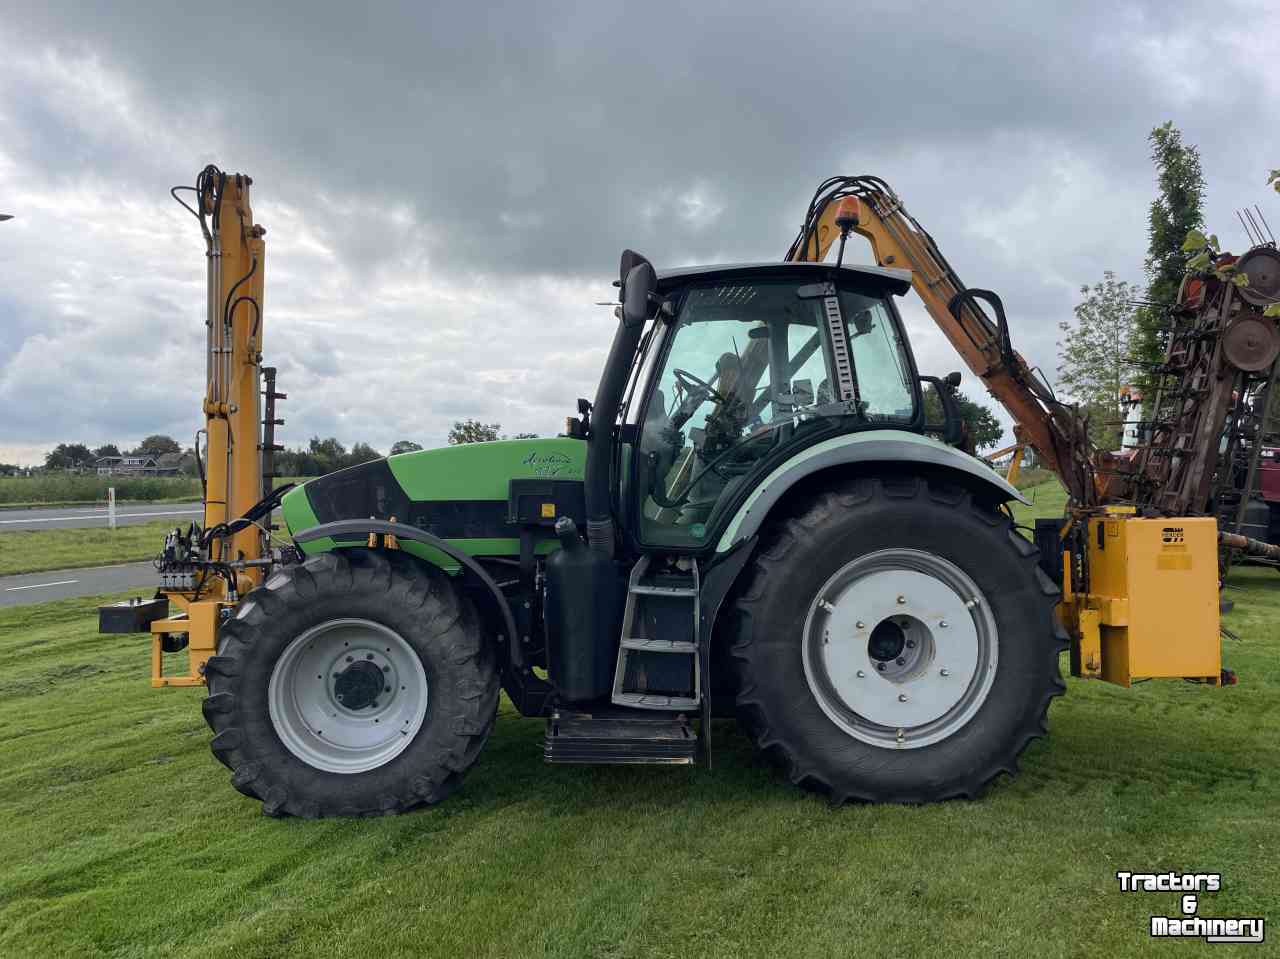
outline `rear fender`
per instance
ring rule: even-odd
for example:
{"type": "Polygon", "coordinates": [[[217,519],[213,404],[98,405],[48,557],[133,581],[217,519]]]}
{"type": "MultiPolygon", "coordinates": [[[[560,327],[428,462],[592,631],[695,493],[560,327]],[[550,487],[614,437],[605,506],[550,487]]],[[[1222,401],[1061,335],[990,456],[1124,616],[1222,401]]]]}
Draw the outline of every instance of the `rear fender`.
{"type": "Polygon", "coordinates": [[[1025,504],[1029,502],[1020,492],[981,460],[931,438],[897,430],[873,430],[834,437],[803,450],[775,469],[759,483],[734,515],[717,544],[716,553],[725,553],[738,543],[757,534],[773,507],[799,482],[823,470],[856,464],[915,465],[956,471],[969,481],[984,485],[998,501],[1016,500],[1025,504]]]}

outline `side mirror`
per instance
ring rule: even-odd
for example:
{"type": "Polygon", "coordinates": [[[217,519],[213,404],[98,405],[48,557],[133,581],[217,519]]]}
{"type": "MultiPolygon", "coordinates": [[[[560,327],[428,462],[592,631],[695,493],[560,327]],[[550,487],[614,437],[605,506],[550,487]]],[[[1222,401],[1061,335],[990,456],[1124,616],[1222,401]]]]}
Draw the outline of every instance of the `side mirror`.
{"type": "Polygon", "coordinates": [[[954,390],[959,387],[961,380],[961,373],[957,371],[953,371],[946,376],[943,381],[950,389],[954,390]]]}
{"type": "Polygon", "coordinates": [[[622,304],[622,322],[625,327],[636,327],[644,324],[650,315],[650,301],[657,288],[656,272],[651,264],[645,259],[630,268],[623,281],[622,304]]]}

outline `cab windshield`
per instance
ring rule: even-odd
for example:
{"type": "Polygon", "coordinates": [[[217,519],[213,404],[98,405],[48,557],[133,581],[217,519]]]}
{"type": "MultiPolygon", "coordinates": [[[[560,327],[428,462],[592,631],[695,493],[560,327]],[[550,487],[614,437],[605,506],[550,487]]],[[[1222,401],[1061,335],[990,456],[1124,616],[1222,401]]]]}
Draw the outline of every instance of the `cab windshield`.
{"type": "Polygon", "coordinates": [[[718,505],[727,501],[758,461],[820,418],[837,410],[860,422],[903,427],[915,423],[916,389],[895,314],[882,296],[842,289],[837,293],[853,364],[855,399],[842,408],[834,365],[822,298],[798,280],[769,279],[696,286],[684,291],[645,412],[640,443],[641,532],[643,541],[657,545],[701,545],[718,505]]]}

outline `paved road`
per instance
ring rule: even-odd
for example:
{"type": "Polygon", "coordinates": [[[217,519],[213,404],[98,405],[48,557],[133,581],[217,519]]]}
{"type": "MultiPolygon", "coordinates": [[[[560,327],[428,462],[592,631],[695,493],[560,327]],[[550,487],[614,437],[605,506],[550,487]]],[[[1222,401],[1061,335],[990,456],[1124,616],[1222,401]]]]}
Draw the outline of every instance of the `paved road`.
{"type": "MultiPolygon", "coordinates": [[[[108,524],[106,507],[45,507],[32,509],[0,509],[0,532],[85,527],[104,527],[108,524]]],[[[117,525],[131,525],[164,519],[173,521],[175,525],[184,525],[203,514],[199,503],[174,503],[168,504],[117,506],[117,525]]]]}
{"type": "Polygon", "coordinates": [[[123,565],[64,570],[0,577],[0,607],[23,605],[67,598],[133,589],[137,589],[140,595],[151,595],[157,582],[157,574],[151,561],[123,565]]]}

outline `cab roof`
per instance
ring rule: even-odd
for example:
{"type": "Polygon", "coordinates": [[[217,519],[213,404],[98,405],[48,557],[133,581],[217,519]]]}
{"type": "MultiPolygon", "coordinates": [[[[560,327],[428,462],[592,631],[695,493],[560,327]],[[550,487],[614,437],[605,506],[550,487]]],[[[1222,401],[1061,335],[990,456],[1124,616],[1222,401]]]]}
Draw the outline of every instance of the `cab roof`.
{"type": "MultiPolygon", "coordinates": [[[[660,291],[667,291],[690,280],[729,278],[743,279],[757,275],[785,276],[789,274],[816,279],[815,274],[836,272],[837,267],[830,263],[778,261],[758,262],[687,267],[658,271],[658,287],[660,291]]],[[[871,283],[901,296],[911,289],[911,270],[856,264],[843,264],[838,268],[841,275],[871,283]]]]}

